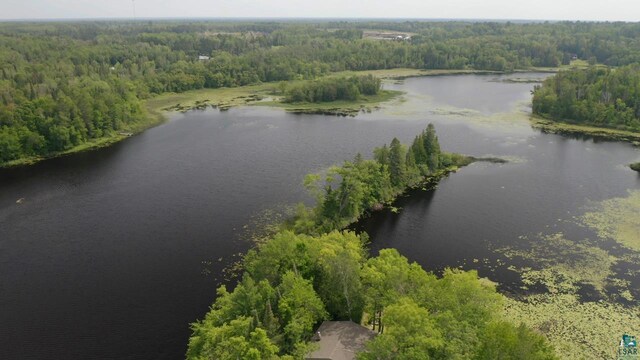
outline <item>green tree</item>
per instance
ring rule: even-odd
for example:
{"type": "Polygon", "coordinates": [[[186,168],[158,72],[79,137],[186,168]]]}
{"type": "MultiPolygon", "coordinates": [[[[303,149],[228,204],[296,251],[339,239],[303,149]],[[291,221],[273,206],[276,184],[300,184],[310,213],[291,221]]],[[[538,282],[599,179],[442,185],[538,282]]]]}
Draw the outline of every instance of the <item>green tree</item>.
{"type": "Polygon", "coordinates": [[[367,311],[372,314],[395,302],[399,297],[407,297],[413,299],[420,299],[432,293],[431,289],[435,283],[436,279],[432,274],[428,274],[416,263],[409,263],[407,259],[399,254],[397,250],[393,249],[382,249],[377,257],[369,259],[362,270],[362,281],[366,301],[367,311]]]}
{"type": "Polygon", "coordinates": [[[383,147],[374,149],[374,159],[379,163],[382,165],[389,166],[390,164],[390,151],[386,144],[383,147]]]}
{"type": "Polygon", "coordinates": [[[319,294],[332,318],[360,322],[362,315],[363,304],[362,287],[360,277],[360,271],[366,257],[363,242],[359,236],[352,232],[339,232],[335,231],[319,237],[315,247],[317,265],[320,270],[315,280],[319,294]]]}
{"type": "Polygon", "coordinates": [[[294,350],[299,343],[304,343],[316,324],[327,317],[324,305],[314,290],[312,284],[290,270],[282,275],[282,282],[278,288],[281,297],[278,304],[278,311],[279,317],[285,325],[283,329],[285,340],[284,350],[294,350]]]}
{"type": "Polygon", "coordinates": [[[493,320],[502,310],[502,296],[496,292],[495,285],[487,280],[478,279],[477,272],[473,271],[465,272],[458,270],[446,269],[442,277],[430,288],[431,292],[421,297],[417,302],[429,309],[435,314],[434,319],[437,323],[445,339],[446,345],[442,352],[441,356],[449,358],[467,359],[472,357],[480,344],[480,335],[487,323],[493,320]]]}
{"type": "Polygon", "coordinates": [[[420,171],[415,158],[415,153],[411,147],[406,153],[406,181],[408,185],[412,186],[421,179],[420,171]]]}
{"type": "Polygon", "coordinates": [[[481,339],[482,344],[477,354],[474,358],[480,360],[553,360],[558,359],[554,352],[553,348],[549,345],[544,336],[528,328],[522,324],[517,327],[510,323],[503,321],[498,321],[489,323],[482,333],[481,339]]]}
{"type": "Polygon", "coordinates": [[[444,344],[443,338],[427,309],[421,307],[409,298],[399,298],[397,302],[385,308],[382,320],[384,324],[384,333],[379,335],[367,344],[366,350],[357,355],[359,360],[398,359],[416,360],[436,358],[438,351],[444,344]]]}
{"type": "Polygon", "coordinates": [[[427,128],[424,139],[424,146],[427,157],[426,161],[429,171],[432,172],[436,171],[440,166],[440,148],[434,125],[430,123],[427,128]]]}
{"type": "Polygon", "coordinates": [[[20,140],[18,136],[12,131],[7,128],[2,127],[4,128],[0,128],[0,162],[8,161],[16,159],[21,156],[21,151],[20,140]]]}
{"type": "Polygon", "coordinates": [[[424,130],[422,133],[416,136],[411,146],[411,151],[413,152],[417,166],[420,168],[420,165],[426,165],[428,157],[425,146],[424,141],[424,130]]]}
{"type": "Polygon", "coordinates": [[[303,235],[297,235],[290,231],[283,231],[278,233],[268,241],[257,245],[257,247],[249,251],[245,257],[244,263],[246,272],[254,279],[262,280],[266,280],[273,284],[280,284],[282,275],[289,271],[294,271],[306,277],[311,277],[315,272],[315,268],[314,261],[310,252],[310,243],[313,238],[303,235]]]}
{"type": "Polygon", "coordinates": [[[273,344],[269,339],[265,330],[253,326],[251,317],[239,317],[229,322],[217,327],[209,327],[202,323],[197,323],[192,326],[193,334],[190,339],[188,350],[186,356],[187,360],[207,360],[211,359],[230,360],[244,359],[257,360],[270,360],[276,358],[278,351],[278,347],[273,344]]]}
{"type": "Polygon", "coordinates": [[[396,138],[394,138],[391,143],[389,150],[389,166],[390,178],[392,186],[398,189],[403,189],[406,185],[405,181],[406,179],[406,166],[405,162],[406,152],[399,140],[396,138]]]}

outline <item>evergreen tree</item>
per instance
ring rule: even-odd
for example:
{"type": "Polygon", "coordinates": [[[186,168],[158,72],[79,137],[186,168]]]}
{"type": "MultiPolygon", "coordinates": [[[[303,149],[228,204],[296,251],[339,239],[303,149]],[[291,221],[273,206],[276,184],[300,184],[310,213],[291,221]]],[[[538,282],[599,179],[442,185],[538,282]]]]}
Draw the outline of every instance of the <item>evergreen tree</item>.
{"type": "Polygon", "coordinates": [[[391,183],[395,188],[403,188],[405,185],[405,175],[406,171],[405,164],[405,152],[402,145],[398,139],[394,138],[391,143],[389,150],[389,168],[391,183]]]}
{"type": "Polygon", "coordinates": [[[267,300],[265,308],[265,312],[262,321],[261,327],[266,331],[268,336],[274,344],[281,344],[283,339],[282,340],[282,335],[280,332],[280,325],[278,320],[276,316],[274,315],[271,303],[271,300],[267,300]]]}
{"type": "Polygon", "coordinates": [[[436,171],[440,166],[440,148],[434,125],[430,123],[427,128],[424,138],[424,148],[427,155],[426,163],[430,172],[436,171]]]}
{"type": "Polygon", "coordinates": [[[406,180],[407,184],[412,185],[420,179],[420,172],[415,159],[415,154],[413,150],[413,147],[406,152],[406,180]]]}
{"type": "Polygon", "coordinates": [[[360,152],[358,152],[355,157],[354,159],[354,163],[355,165],[359,165],[363,162],[363,158],[360,152]]]}
{"type": "Polygon", "coordinates": [[[425,149],[424,142],[424,130],[422,133],[416,136],[412,144],[411,149],[414,154],[415,160],[417,165],[423,165],[427,163],[427,153],[425,149]]]}
{"type": "Polygon", "coordinates": [[[384,147],[375,148],[374,151],[374,159],[379,163],[383,165],[389,166],[389,158],[390,156],[389,149],[386,144],[382,146],[384,147]]]}

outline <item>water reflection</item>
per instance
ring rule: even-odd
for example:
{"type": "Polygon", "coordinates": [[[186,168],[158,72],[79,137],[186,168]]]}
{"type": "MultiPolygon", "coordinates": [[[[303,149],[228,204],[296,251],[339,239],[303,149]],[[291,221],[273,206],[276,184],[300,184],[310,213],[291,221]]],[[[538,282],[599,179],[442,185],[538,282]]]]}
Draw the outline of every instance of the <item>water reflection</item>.
{"type": "Polygon", "coordinates": [[[535,234],[550,227],[575,238],[580,232],[562,221],[579,214],[585,203],[624,195],[628,189],[640,188],[640,178],[622,165],[638,160],[638,151],[628,144],[569,138],[530,129],[522,103],[529,100],[532,84],[491,81],[497,77],[472,75],[412,79],[388,86],[407,91],[406,102],[397,102],[373,113],[351,118],[287,114],[277,109],[250,107],[226,111],[208,110],[175,115],[172,121],[106,149],[56,159],[30,167],[0,171],[0,332],[0,359],[87,358],[95,356],[118,359],[173,359],[183,357],[189,332],[188,323],[202,317],[213,299],[222,269],[251,245],[238,237],[252,216],[281,205],[311,200],[301,186],[303,176],[349,159],[359,152],[365,155],[395,137],[408,144],[430,121],[435,123],[443,149],[467,154],[502,156],[517,160],[505,165],[475,164],[443,180],[436,190],[418,190],[398,200],[399,215],[385,211],[374,214],[357,225],[371,234],[371,248],[395,247],[411,259],[436,272],[449,265],[479,269],[481,275],[516,286],[513,271],[500,264],[491,247],[514,243],[522,234],[535,234]],[[210,275],[202,274],[204,261],[210,275]],[[24,196],[24,204],[15,203],[24,196]]]}

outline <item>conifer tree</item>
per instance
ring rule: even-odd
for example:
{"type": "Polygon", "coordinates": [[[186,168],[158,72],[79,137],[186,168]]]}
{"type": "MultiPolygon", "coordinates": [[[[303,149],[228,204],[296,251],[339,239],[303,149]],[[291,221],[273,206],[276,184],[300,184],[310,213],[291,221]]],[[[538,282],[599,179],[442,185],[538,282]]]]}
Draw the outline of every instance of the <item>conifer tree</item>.
{"type": "Polygon", "coordinates": [[[389,153],[389,167],[390,177],[392,185],[396,188],[404,187],[405,173],[405,155],[404,150],[400,142],[397,138],[394,138],[391,143],[389,153]]]}
{"type": "Polygon", "coordinates": [[[434,125],[430,123],[427,128],[424,140],[424,147],[427,154],[427,163],[428,167],[431,172],[435,171],[439,168],[440,164],[440,148],[434,125]]]}
{"type": "Polygon", "coordinates": [[[389,149],[386,144],[383,147],[374,149],[374,157],[376,161],[383,165],[389,165],[389,149]]]}

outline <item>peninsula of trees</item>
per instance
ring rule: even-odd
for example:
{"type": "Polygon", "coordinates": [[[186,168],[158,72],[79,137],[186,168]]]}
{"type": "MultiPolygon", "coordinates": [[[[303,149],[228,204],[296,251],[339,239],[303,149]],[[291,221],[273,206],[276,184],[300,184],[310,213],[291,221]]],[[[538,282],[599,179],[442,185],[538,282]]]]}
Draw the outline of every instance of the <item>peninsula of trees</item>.
{"type": "MultiPolygon", "coordinates": [[[[640,25],[620,23],[531,23],[527,24],[476,22],[304,22],[296,23],[211,21],[195,22],[165,21],[123,22],[88,22],[21,22],[0,24],[0,166],[25,159],[51,156],[154,123],[145,110],[144,101],[158,94],[205,88],[233,87],[257,83],[317,78],[336,71],[386,69],[402,67],[420,69],[469,69],[503,71],[536,67],[555,67],[567,63],[574,57],[613,66],[620,66],[640,61],[640,25]],[[399,31],[411,34],[400,41],[372,39],[366,36],[364,29],[399,31]]],[[[310,91],[292,91],[291,98],[310,100],[310,91]]],[[[313,101],[332,98],[331,91],[318,97],[314,89],[313,101]]]]}
{"type": "Polygon", "coordinates": [[[556,75],[544,81],[542,85],[536,87],[533,93],[533,113],[555,121],[568,122],[572,123],[640,132],[640,64],[635,64],[612,69],[598,67],[581,70],[576,70],[561,71],[556,75]]]}
{"type": "Polygon", "coordinates": [[[468,165],[474,159],[457,154],[442,152],[433,125],[429,124],[426,130],[416,136],[409,148],[394,137],[389,146],[385,145],[374,149],[373,159],[366,160],[359,154],[351,161],[346,161],[340,166],[335,166],[321,174],[308,174],[305,179],[305,185],[316,200],[317,206],[313,209],[300,208],[297,215],[288,226],[297,233],[317,234],[343,228],[356,221],[366,212],[378,209],[389,203],[406,190],[419,184],[427,177],[438,177],[460,166],[468,165]]]}
{"type": "Polygon", "coordinates": [[[556,359],[553,350],[542,335],[522,325],[515,325],[502,318],[502,299],[491,282],[479,279],[475,271],[446,270],[441,278],[426,272],[417,263],[411,263],[394,249],[381,250],[377,257],[367,257],[366,236],[340,230],[368,211],[378,208],[428,176],[438,176],[445,168],[469,162],[466,157],[441,152],[433,125],[429,126],[408,148],[394,138],[390,145],[375,149],[373,159],[365,160],[360,156],[328,171],[324,180],[318,175],[311,175],[304,181],[317,198],[317,206],[311,210],[301,206],[297,216],[280,230],[248,252],[243,261],[244,274],[232,293],[223,286],[218,289],[218,297],[203,320],[193,324],[187,355],[188,360],[220,359],[301,359],[310,351],[309,340],[316,326],[323,320],[330,319],[370,323],[374,318],[381,322],[385,332],[376,337],[358,357],[362,360],[385,359],[556,359]]]}

